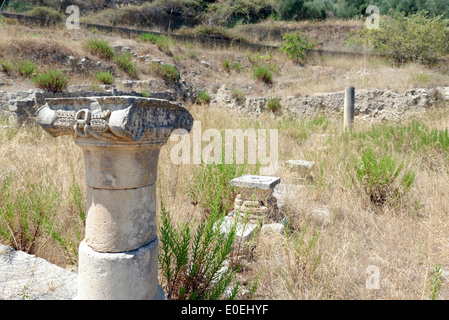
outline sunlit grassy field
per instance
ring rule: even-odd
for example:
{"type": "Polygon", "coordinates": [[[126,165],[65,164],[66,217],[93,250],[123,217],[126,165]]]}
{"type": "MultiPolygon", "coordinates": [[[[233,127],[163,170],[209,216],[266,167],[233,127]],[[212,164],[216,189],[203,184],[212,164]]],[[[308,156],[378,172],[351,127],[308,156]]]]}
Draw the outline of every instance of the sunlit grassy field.
{"type": "MultiPolygon", "coordinates": [[[[448,160],[447,105],[439,106],[410,123],[392,124],[387,122],[371,125],[356,121],[353,133],[342,132],[342,118],[331,118],[321,115],[307,119],[295,119],[286,114],[276,117],[267,112],[257,117],[246,116],[220,109],[211,110],[198,105],[187,105],[197,121],[201,121],[201,130],[247,128],[278,129],[280,167],[277,173],[283,183],[298,184],[293,171],[281,164],[288,159],[303,159],[317,162],[313,170],[314,182],[285,199],[284,213],[288,221],[286,234],[272,237],[256,236],[249,244],[248,254],[240,258],[243,269],[236,277],[243,282],[260,277],[255,297],[265,299],[429,299],[436,289],[438,298],[447,298],[447,284],[435,286],[438,265],[444,272],[449,267],[447,230],[448,224],[448,160]],[[325,207],[330,214],[328,222],[323,225],[310,214],[318,206],[325,207]],[[379,287],[369,286],[373,270],[378,270],[379,287]],[[372,149],[373,159],[367,156],[372,149]]],[[[85,195],[84,166],[81,151],[70,137],[52,138],[37,126],[25,126],[19,129],[3,128],[0,132],[0,242],[34,254],[64,267],[76,267],[78,245],[83,237],[85,214],[85,195]]],[[[162,149],[159,162],[157,187],[158,203],[163,203],[176,222],[190,222],[208,215],[201,201],[192,204],[192,192],[211,192],[206,188],[193,188],[197,177],[205,165],[174,165],[170,159],[170,151],[176,142],[170,140],[162,149]]],[[[215,167],[210,171],[214,176],[222,172],[215,167]]],[[[236,194],[230,191],[228,198],[232,202],[236,194]]],[[[248,173],[255,170],[255,166],[247,166],[248,173]]]]}

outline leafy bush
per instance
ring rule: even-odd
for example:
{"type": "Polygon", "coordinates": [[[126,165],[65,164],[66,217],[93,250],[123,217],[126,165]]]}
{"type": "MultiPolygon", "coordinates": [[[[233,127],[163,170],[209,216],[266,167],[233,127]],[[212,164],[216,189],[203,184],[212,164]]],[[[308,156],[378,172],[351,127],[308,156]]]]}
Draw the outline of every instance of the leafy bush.
{"type": "Polygon", "coordinates": [[[132,78],[136,78],[138,73],[136,65],[137,64],[132,61],[132,57],[131,53],[128,52],[121,55],[117,55],[114,57],[114,61],[122,71],[129,75],[132,78]]]}
{"type": "Polygon", "coordinates": [[[276,6],[276,10],[278,14],[282,19],[287,20],[291,19],[295,16],[293,15],[300,13],[302,9],[304,4],[304,0],[279,0],[276,6]]]}
{"type": "Polygon", "coordinates": [[[300,35],[299,31],[297,31],[293,34],[288,33],[284,34],[283,39],[286,41],[280,49],[282,51],[288,55],[290,59],[296,62],[300,62],[304,60],[306,50],[310,50],[315,48],[315,41],[309,42],[308,37],[300,35]]]}
{"type": "Polygon", "coordinates": [[[275,5],[276,1],[268,0],[253,0],[249,1],[245,0],[224,0],[224,1],[212,3],[208,8],[207,19],[228,27],[232,27],[237,24],[241,24],[254,23],[266,18],[275,13],[275,5]]]}
{"type": "Polygon", "coordinates": [[[40,74],[34,78],[33,77],[33,81],[37,87],[45,91],[54,92],[61,92],[68,86],[69,80],[64,76],[60,70],[52,70],[48,69],[48,71],[40,74]]]}
{"type": "Polygon", "coordinates": [[[419,62],[428,65],[433,65],[443,56],[449,53],[449,45],[446,40],[449,36],[448,22],[440,17],[427,18],[425,12],[421,12],[407,16],[403,13],[398,13],[390,10],[390,16],[382,16],[379,29],[369,29],[365,28],[351,36],[348,44],[366,45],[372,48],[374,52],[397,64],[401,64],[412,61],[419,62]]]}
{"type": "Polygon", "coordinates": [[[196,98],[197,103],[202,104],[206,104],[210,103],[211,99],[211,96],[207,91],[203,90],[198,94],[197,99],[196,98]]]}
{"type": "Polygon", "coordinates": [[[272,84],[273,82],[273,77],[272,73],[269,69],[268,67],[261,66],[255,68],[253,73],[255,78],[267,84],[272,84]]]}
{"type": "Polygon", "coordinates": [[[100,57],[100,58],[112,60],[113,59],[115,54],[114,50],[109,44],[106,40],[100,40],[97,38],[92,38],[87,40],[86,40],[83,45],[86,50],[92,54],[100,57]]]}
{"type": "Polygon", "coordinates": [[[38,6],[31,9],[28,13],[29,15],[38,17],[45,18],[47,24],[55,24],[63,22],[65,19],[65,15],[52,8],[42,6],[38,6]]]}
{"type": "Polygon", "coordinates": [[[38,69],[37,65],[34,64],[31,60],[27,59],[28,60],[16,60],[13,65],[14,69],[20,76],[25,77],[29,77],[33,76],[38,69]]]}
{"type": "Polygon", "coordinates": [[[361,161],[355,166],[356,178],[368,196],[371,202],[377,205],[391,204],[400,201],[401,197],[408,192],[414,181],[415,177],[415,173],[411,170],[406,171],[399,182],[398,181],[399,176],[404,167],[404,162],[398,164],[396,159],[390,155],[385,155],[379,158],[370,147],[362,154],[361,161]]]}
{"type": "Polygon", "coordinates": [[[180,75],[178,69],[173,65],[166,64],[162,65],[158,63],[154,63],[150,65],[151,69],[168,84],[176,83],[180,78],[180,75]]]}
{"type": "Polygon", "coordinates": [[[303,12],[303,17],[307,19],[316,20],[322,20],[326,18],[327,16],[327,12],[331,12],[333,8],[332,1],[330,0],[316,0],[314,1],[308,1],[304,3],[303,12]]]}
{"type": "MultiPolygon", "coordinates": [[[[174,226],[169,213],[162,203],[161,210],[161,250],[159,256],[159,261],[165,281],[163,285],[168,299],[181,300],[213,300],[221,298],[233,279],[240,267],[233,267],[227,264],[227,259],[230,258],[236,233],[236,224],[234,224],[226,234],[219,229],[224,220],[225,212],[220,211],[220,200],[218,196],[214,200],[214,209],[208,219],[203,219],[195,229],[190,223],[174,226]]],[[[235,298],[239,285],[238,281],[232,290],[231,299],[235,298]]]]}
{"type": "Polygon", "coordinates": [[[116,81],[115,80],[111,72],[109,71],[101,71],[103,72],[99,72],[95,75],[95,79],[99,82],[107,85],[112,84],[116,81]]]}

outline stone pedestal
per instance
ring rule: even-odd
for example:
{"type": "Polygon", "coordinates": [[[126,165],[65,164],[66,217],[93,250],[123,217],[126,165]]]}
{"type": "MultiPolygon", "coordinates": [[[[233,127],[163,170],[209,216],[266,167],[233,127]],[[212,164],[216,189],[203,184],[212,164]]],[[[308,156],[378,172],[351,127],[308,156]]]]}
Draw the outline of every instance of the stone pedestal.
{"type": "Polygon", "coordinates": [[[79,247],[78,299],[164,299],[163,289],[158,284],[158,240],[156,230],[156,187],[158,159],[160,149],[166,142],[173,130],[178,129],[192,130],[193,118],[181,105],[164,100],[132,97],[90,97],[92,98],[48,99],[46,104],[38,110],[38,123],[53,136],[68,134],[74,135],[76,144],[82,149],[84,155],[87,190],[87,213],[85,238],[79,247]]]}
{"type": "Polygon", "coordinates": [[[308,161],[302,160],[287,160],[285,163],[287,164],[289,168],[295,171],[298,175],[298,180],[301,184],[305,184],[312,183],[313,181],[313,177],[311,174],[311,172],[315,164],[315,162],[308,161]]]}
{"type": "Polygon", "coordinates": [[[245,175],[231,180],[231,185],[239,189],[239,193],[236,198],[234,204],[234,210],[227,215],[231,218],[238,217],[241,219],[248,216],[250,223],[257,223],[262,219],[262,223],[273,217],[277,214],[277,201],[275,197],[273,197],[273,189],[280,182],[280,178],[275,177],[252,175],[245,175]]]}

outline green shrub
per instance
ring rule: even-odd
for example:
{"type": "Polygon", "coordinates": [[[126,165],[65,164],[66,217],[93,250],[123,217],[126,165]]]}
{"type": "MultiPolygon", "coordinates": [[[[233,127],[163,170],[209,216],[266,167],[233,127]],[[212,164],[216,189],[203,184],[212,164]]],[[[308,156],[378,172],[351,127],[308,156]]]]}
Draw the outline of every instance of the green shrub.
{"type": "Polygon", "coordinates": [[[166,64],[162,65],[158,63],[154,63],[153,62],[152,67],[156,74],[163,79],[166,83],[170,84],[175,83],[180,80],[180,75],[178,69],[173,65],[166,64]]]}
{"type": "Polygon", "coordinates": [[[240,24],[255,23],[266,18],[274,13],[275,9],[275,1],[259,0],[253,0],[249,1],[245,0],[227,0],[213,3],[209,7],[207,15],[208,19],[209,19],[227,27],[231,27],[240,24]]]}
{"type": "Polygon", "coordinates": [[[315,42],[309,42],[308,37],[299,35],[301,34],[297,30],[294,34],[286,33],[284,34],[283,38],[285,42],[281,48],[280,46],[280,50],[287,54],[294,62],[300,62],[304,61],[305,55],[306,50],[310,50],[315,48],[315,42]]]}
{"type": "MultiPolygon", "coordinates": [[[[214,201],[215,205],[209,218],[201,220],[196,228],[189,223],[175,226],[171,220],[170,213],[161,205],[161,249],[159,255],[160,267],[165,280],[163,284],[167,299],[180,300],[215,300],[221,298],[226,290],[230,285],[240,267],[227,266],[227,261],[231,256],[236,235],[236,222],[227,233],[222,232],[220,226],[224,223],[225,212],[220,211],[219,204],[220,200],[218,196],[214,201]]],[[[240,283],[238,282],[233,287],[230,299],[234,299],[240,283]]]]}
{"type": "Polygon", "coordinates": [[[37,72],[38,68],[31,60],[27,59],[28,60],[17,60],[15,61],[13,66],[15,70],[20,76],[25,77],[30,77],[34,75],[37,72]]]}
{"type": "Polygon", "coordinates": [[[56,10],[49,7],[38,6],[31,9],[28,13],[29,15],[37,17],[45,18],[47,24],[55,24],[63,22],[65,19],[65,14],[61,13],[56,10]]]}
{"type": "MultiPolygon", "coordinates": [[[[230,163],[225,163],[225,147],[223,144],[221,152],[221,158],[219,163],[203,163],[195,167],[193,171],[193,177],[189,184],[187,192],[193,204],[198,205],[207,212],[211,212],[213,208],[214,204],[211,200],[217,197],[216,193],[220,192],[220,207],[222,211],[232,207],[237,193],[234,187],[229,184],[231,180],[245,174],[250,174],[250,168],[247,163],[237,164],[235,160],[230,163]]],[[[251,174],[258,174],[259,166],[257,164],[251,174]]]]}
{"type": "Polygon", "coordinates": [[[279,17],[280,16],[283,20],[288,20],[293,18],[295,14],[301,13],[305,0],[278,0],[276,6],[276,11],[279,17]]]}
{"type": "Polygon", "coordinates": [[[68,78],[64,76],[60,70],[52,70],[48,69],[48,71],[40,74],[33,78],[33,82],[35,83],[36,87],[45,91],[54,92],[61,92],[67,87],[69,82],[68,78]]]}
{"type": "Polygon", "coordinates": [[[222,65],[224,70],[226,71],[230,71],[231,67],[230,63],[228,59],[224,59],[222,65]]]}
{"type": "Polygon", "coordinates": [[[274,113],[276,113],[280,111],[281,110],[281,106],[280,101],[277,97],[271,97],[267,103],[267,109],[274,113]]]}
{"type": "Polygon", "coordinates": [[[349,37],[349,45],[365,45],[372,48],[373,52],[397,64],[401,64],[412,61],[418,62],[427,65],[433,65],[443,56],[449,53],[449,45],[447,39],[449,35],[448,23],[439,16],[432,18],[427,18],[425,12],[421,12],[407,16],[403,13],[398,13],[390,10],[390,16],[382,16],[379,29],[369,29],[365,28],[349,37]]]}
{"type": "Polygon", "coordinates": [[[103,72],[98,72],[95,76],[95,78],[99,83],[107,85],[113,84],[115,81],[115,80],[111,72],[109,71],[101,71],[103,72]]]}
{"type": "Polygon", "coordinates": [[[272,73],[280,74],[280,68],[274,63],[273,62],[273,57],[271,53],[269,53],[266,55],[259,55],[257,52],[255,55],[251,55],[247,52],[247,58],[251,68],[253,71],[257,68],[259,67],[263,67],[267,69],[272,73]]]}
{"type": "Polygon", "coordinates": [[[4,59],[0,59],[0,70],[5,73],[9,75],[11,75],[11,74],[13,70],[13,64],[4,59]]]}
{"type": "Polygon", "coordinates": [[[132,61],[132,57],[131,53],[128,52],[121,55],[117,55],[114,57],[114,61],[122,71],[129,75],[132,78],[136,78],[138,73],[136,65],[137,64],[132,61]]]}
{"type": "Polygon", "coordinates": [[[158,35],[151,33],[145,33],[140,35],[139,35],[138,39],[143,42],[150,42],[158,46],[159,49],[163,52],[169,55],[172,55],[170,48],[172,44],[172,40],[168,37],[163,35],[158,35]]]}
{"type": "Polygon", "coordinates": [[[109,44],[106,40],[100,40],[97,38],[92,38],[87,40],[86,40],[83,45],[86,50],[92,54],[104,59],[108,59],[111,60],[114,58],[115,54],[114,50],[109,44]]]}
{"type": "Polygon", "coordinates": [[[431,273],[430,284],[430,299],[435,301],[438,297],[440,293],[442,286],[442,282],[441,277],[442,271],[439,265],[436,265],[432,271],[431,273]]]}
{"type": "Polygon", "coordinates": [[[238,72],[242,70],[243,68],[240,62],[235,62],[231,64],[231,62],[227,59],[225,59],[222,64],[224,70],[228,72],[232,69],[238,72]]]}
{"type": "Polygon", "coordinates": [[[243,91],[237,88],[234,88],[232,91],[232,98],[236,99],[238,101],[242,101],[244,99],[244,95],[245,95],[243,91]]]}
{"type": "Polygon", "coordinates": [[[273,77],[272,72],[268,69],[270,68],[266,67],[260,66],[261,67],[256,67],[253,74],[255,78],[267,84],[272,84],[273,82],[273,77]]]}
{"type": "Polygon", "coordinates": [[[370,147],[362,154],[361,161],[355,166],[356,177],[362,188],[368,196],[371,202],[377,205],[392,204],[398,203],[404,195],[408,192],[414,181],[415,177],[415,173],[411,170],[406,171],[399,182],[399,176],[404,167],[404,162],[397,164],[397,159],[387,154],[379,158],[370,147]]]}
{"type": "Polygon", "coordinates": [[[243,68],[240,62],[234,62],[232,66],[233,69],[238,72],[242,70],[243,68]]]}
{"type": "Polygon", "coordinates": [[[203,90],[198,94],[197,99],[196,98],[197,103],[202,104],[206,104],[210,103],[211,99],[211,96],[207,91],[203,90]]]}

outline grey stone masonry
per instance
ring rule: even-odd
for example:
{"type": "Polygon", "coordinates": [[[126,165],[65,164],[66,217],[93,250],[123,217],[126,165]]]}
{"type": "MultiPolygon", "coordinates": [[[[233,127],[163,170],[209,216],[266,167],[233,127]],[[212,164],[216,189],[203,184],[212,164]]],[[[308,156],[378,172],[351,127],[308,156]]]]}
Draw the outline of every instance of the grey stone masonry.
{"type": "Polygon", "coordinates": [[[248,217],[251,223],[256,223],[260,220],[264,223],[273,218],[276,218],[277,212],[277,202],[273,195],[273,191],[276,185],[280,184],[280,178],[276,177],[253,175],[244,175],[242,176],[231,180],[230,184],[235,187],[238,188],[239,192],[234,202],[234,210],[228,214],[228,218],[244,218],[248,217]]]}

